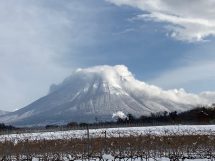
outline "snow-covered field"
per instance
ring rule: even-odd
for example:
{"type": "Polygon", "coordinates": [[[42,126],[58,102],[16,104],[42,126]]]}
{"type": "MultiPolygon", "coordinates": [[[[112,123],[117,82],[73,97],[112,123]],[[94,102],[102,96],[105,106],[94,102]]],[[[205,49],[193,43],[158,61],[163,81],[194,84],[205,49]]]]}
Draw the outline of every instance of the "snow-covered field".
{"type": "MultiPolygon", "coordinates": [[[[154,158],[156,159],[152,158],[150,158],[146,161],[170,161],[170,159],[168,158],[154,158]]],[[[183,161],[211,161],[211,159],[186,159],[183,161]]],[[[128,158],[123,158],[124,160],[129,161],[141,161],[141,158],[132,159],[128,158]]],[[[109,158],[103,158],[104,160],[108,160],[111,161],[115,159],[109,158]]],[[[39,161],[39,159],[35,158],[33,158],[32,161],[39,161]]],[[[92,161],[100,161],[100,159],[91,159],[93,160],[89,160],[92,161]]],[[[116,159],[114,160],[116,161],[120,161],[120,159],[116,159]]],[[[75,160],[78,161],[83,161],[81,160],[75,160]]],[[[65,159],[65,161],[69,160],[67,159],[65,159]]],[[[181,161],[180,159],[179,161],[181,161]]]]}
{"type": "MultiPolygon", "coordinates": [[[[215,125],[175,125],[173,126],[164,126],[142,127],[136,127],[116,128],[90,129],[89,131],[90,137],[104,137],[106,131],[106,136],[109,137],[121,137],[133,135],[133,136],[150,134],[151,135],[198,135],[196,134],[205,135],[203,134],[215,135],[215,125]]],[[[0,141],[10,140],[15,142],[21,140],[39,140],[43,139],[50,140],[60,139],[81,138],[86,138],[87,136],[87,130],[71,130],[67,131],[62,131],[48,132],[28,133],[16,134],[0,135],[0,141]]]]}

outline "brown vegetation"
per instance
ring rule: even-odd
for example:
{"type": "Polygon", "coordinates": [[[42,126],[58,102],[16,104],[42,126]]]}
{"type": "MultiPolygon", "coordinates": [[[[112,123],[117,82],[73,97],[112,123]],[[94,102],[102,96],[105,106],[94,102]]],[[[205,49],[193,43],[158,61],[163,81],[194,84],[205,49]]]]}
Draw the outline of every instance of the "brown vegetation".
{"type": "Polygon", "coordinates": [[[147,135],[132,135],[125,137],[107,137],[105,132],[103,137],[96,138],[92,138],[88,137],[79,139],[70,138],[66,138],[57,140],[37,140],[33,141],[25,140],[21,140],[17,142],[9,141],[5,141],[0,143],[0,156],[2,160],[31,160],[33,157],[40,158],[43,160],[65,160],[66,157],[69,160],[82,160],[90,158],[98,158],[102,159],[102,154],[111,154],[115,159],[126,158],[139,158],[144,159],[166,157],[175,160],[189,158],[215,158],[215,136],[211,135],[167,135],[163,136],[147,135]]]}

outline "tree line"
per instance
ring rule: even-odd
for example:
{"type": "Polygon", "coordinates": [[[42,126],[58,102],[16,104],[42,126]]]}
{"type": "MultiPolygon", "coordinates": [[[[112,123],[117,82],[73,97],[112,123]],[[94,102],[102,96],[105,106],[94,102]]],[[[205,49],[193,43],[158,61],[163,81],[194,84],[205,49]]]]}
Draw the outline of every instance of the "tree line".
{"type": "Polygon", "coordinates": [[[135,116],[131,114],[127,114],[127,118],[123,119],[119,118],[115,121],[108,121],[104,122],[92,123],[91,124],[85,123],[69,122],[66,126],[67,127],[86,126],[113,125],[132,124],[139,124],[148,126],[159,125],[165,125],[184,124],[194,124],[198,125],[207,124],[214,124],[215,122],[215,107],[207,107],[201,106],[203,107],[199,107],[187,111],[178,113],[177,111],[171,112],[163,111],[165,112],[152,113],[148,116],[144,116],[136,117],[135,116]]]}
{"type": "Polygon", "coordinates": [[[0,123],[0,131],[12,130],[16,129],[14,126],[8,125],[3,124],[5,123],[0,123]]]}
{"type": "Polygon", "coordinates": [[[164,112],[153,113],[149,116],[142,116],[138,118],[134,117],[132,114],[128,114],[127,117],[127,119],[123,119],[125,120],[119,118],[117,121],[119,123],[140,123],[152,125],[155,124],[199,124],[214,124],[215,122],[215,108],[213,107],[197,107],[199,108],[192,109],[184,112],[178,113],[177,111],[171,112],[164,111],[164,112]]]}

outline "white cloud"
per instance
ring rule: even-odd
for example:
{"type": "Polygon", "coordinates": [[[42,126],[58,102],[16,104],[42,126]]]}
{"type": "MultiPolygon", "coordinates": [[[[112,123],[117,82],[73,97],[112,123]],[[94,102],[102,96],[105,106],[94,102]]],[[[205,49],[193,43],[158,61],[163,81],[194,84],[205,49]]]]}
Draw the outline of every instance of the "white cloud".
{"type": "Polygon", "coordinates": [[[186,41],[190,42],[201,41],[207,37],[211,35],[215,35],[215,1],[211,0],[189,0],[191,1],[183,0],[152,0],[106,0],[119,6],[126,5],[137,8],[145,12],[145,13],[136,17],[136,18],[146,20],[161,22],[166,22],[170,25],[166,26],[170,33],[169,35],[174,38],[178,40],[186,41]]]}
{"type": "MultiPolygon", "coordinates": [[[[122,65],[118,65],[112,66],[105,65],[101,66],[97,66],[83,69],[79,69],[71,76],[74,78],[83,77],[81,78],[87,77],[86,81],[88,78],[92,78],[92,76],[101,76],[103,81],[104,81],[113,87],[115,87],[111,90],[109,89],[108,91],[116,94],[119,93],[127,95],[136,95],[137,98],[141,97],[147,100],[146,98],[150,99],[149,100],[154,98],[158,98],[162,100],[170,100],[174,102],[194,105],[209,104],[213,103],[213,99],[211,98],[214,98],[215,94],[214,92],[204,92],[200,95],[192,93],[188,93],[183,89],[182,88],[178,89],[162,90],[164,89],[158,87],[158,86],[148,84],[144,82],[137,80],[133,75],[128,69],[126,66],[122,65]]],[[[171,77],[168,77],[162,81],[168,84],[171,84],[171,82],[178,82],[174,80],[171,80],[171,77]]],[[[188,77],[189,76],[193,77],[192,76],[192,71],[191,69],[191,73],[187,73],[188,76],[184,76],[180,75],[180,73],[174,73],[176,74],[183,79],[188,77]]],[[[119,113],[114,114],[113,116],[123,116],[120,111],[119,113]]],[[[177,78],[175,75],[171,75],[173,79],[177,78]]],[[[204,69],[200,72],[204,73],[204,69]]],[[[215,66],[210,66],[207,68],[213,67],[215,66]]],[[[212,72],[214,68],[212,68],[211,71],[212,72]]],[[[161,80],[162,79],[157,80],[160,82],[161,80]]],[[[58,89],[61,85],[57,87],[58,89]]],[[[65,79],[68,80],[70,79],[65,79]]]]}

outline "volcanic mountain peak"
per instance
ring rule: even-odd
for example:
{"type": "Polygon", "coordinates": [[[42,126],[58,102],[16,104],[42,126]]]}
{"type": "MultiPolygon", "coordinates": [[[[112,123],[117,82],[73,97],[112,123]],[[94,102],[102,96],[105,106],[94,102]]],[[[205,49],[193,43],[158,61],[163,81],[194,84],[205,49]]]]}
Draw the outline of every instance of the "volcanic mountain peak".
{"type": "Polygon", "coordinates": [[[50,87],[50,91],[48,95],[21,109],[4,116],[0,118],[1,122],[11,123],[21,125],[37,125],[53,123],[66,123],[70,121],[87,122],[93,122],[97,120],[103,121],[112,119],[112,115],[118,111],[120,111],[126,114],[130,113],[136,116],[144,115],[148,115],[152,113],[164,111],[183,111],[188,110],[200,104],[210,104],[213,96],[211,93],[207,93],[198,95],[189,93],[182,89],[176,90],[163,90],[160,88],[135,79],[131,72],[123,65],[109,66],[106,65],[102,66],[98,66],[90,68],[78,69],[72,73],[72,75],[64,80],[60,85],[53,85],[50,87]],[[210,99],[208,99],[209,94],[210,94],[210,99]]]}

